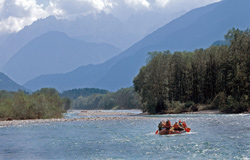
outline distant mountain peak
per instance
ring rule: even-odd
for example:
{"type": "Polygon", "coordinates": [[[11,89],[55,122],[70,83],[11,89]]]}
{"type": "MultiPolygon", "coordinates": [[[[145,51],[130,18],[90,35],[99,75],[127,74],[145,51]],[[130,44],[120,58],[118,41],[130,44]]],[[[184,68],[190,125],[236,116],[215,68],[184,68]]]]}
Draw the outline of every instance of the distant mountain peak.
{"type": "Polygon", "coordinates": [[[53,86],[60,90],[68,89],[78,87],[82,88],[87,87],[98,87],[113,91],[123,87],[127,87],[132,85],[133,79],[138,73],[141,66],[145,65],[145,61],[147,57],[147,53],[151,51],[156,51],[169,50],[174,51],[193,50],[199,48],[205,48],[210,46],[215,41],[223,39],[225,34],[233,27],[238,28],[243,30],[250,26],[250,0],[225,0],[210,5],[195,9],[174,20],[148,35],[117,56],[102,64],[91,66],[93,67],[81,67],[71,72],[60,75],[51,75],[40,77],[32,80],[24,85],[34,89],[35,89],[45,86],[53,86]]]}
{"type": "Polygon", "coordinates": [[[50,31],[34,39],[22,48],[6,63],[2,69],[4,73],[6,73],[12,77],[16,81],[22,84],[31,79],[43,74],[65,73],[73,70],[80,66],[90,64],[97,64],[102,63],[121,52],[119,49],[111,45],[105,44],[101,44],[85,42],[71,37],[62,32],[56,31],[50,31]]]}

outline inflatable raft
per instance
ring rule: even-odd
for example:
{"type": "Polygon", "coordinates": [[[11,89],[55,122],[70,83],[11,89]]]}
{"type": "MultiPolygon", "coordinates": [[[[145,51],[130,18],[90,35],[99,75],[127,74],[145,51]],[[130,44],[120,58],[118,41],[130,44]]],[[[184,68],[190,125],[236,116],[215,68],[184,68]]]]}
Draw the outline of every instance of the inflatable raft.
{"type": "Polygon", "coordinates": [[[183,128],[185,129],[181,131],[177,130],[173,130],[173,129],[168,130],[164,129],[160,131],[158,130],[154,133],[157,134],[161,135],[176,134],[180,134],[188,132],[190,132],[191,129],[189,128],[183,128]]]}
{"type": "Polygon", "coordinates": [[[185,130],[181,131],[175,130],[168,130],[164,129],[160,131],[159,130],[158,134],[161,135],[176,134],[180,134],[185,133],[187,132],[185,130]]]}

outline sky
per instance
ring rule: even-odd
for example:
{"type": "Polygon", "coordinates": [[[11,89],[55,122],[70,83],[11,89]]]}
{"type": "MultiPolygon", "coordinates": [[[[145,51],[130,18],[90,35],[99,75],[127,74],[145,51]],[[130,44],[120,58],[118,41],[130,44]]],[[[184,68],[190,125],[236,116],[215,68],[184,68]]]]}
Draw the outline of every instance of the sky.
{"type": "Polygon", "coordinates": [[[67,19],[72,20],[78,16],[82,16],[90,14],[96,14],[102,12],[107,14],[111,14],[121,20],[126,20],[129,16],[138,14],[142,14],[146,12],[157,12],[163,15],[173,15],[179,13],[184,13],[198,7],[204,6],[212,3],[222,1],[220,0],[0,0],[0,34],[4,34],[8,33],[17,32],[24,28],[25,26],[30,25],[35,21],[42,18],[45,18],[52,15],[59,19],[67,19]]]}

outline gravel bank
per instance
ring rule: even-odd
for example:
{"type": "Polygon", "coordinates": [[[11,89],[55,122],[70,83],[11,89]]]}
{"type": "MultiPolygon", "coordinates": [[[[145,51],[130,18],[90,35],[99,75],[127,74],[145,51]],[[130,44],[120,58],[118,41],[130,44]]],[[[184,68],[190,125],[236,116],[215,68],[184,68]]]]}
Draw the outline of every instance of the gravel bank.
{"type": "Polygon", "coordinates": [[[220,114],[222,113],[218,110],[203,110],[203,111],[189,112],[185,112],[182,114],[220,114]]]}
{"type": "MultiPolygon", "coordinates": [[[[95,121],[122,120],[138,120],[157,119],[161,119],[163,118],[151,117],[143,117],[139,115],[139,116],[136,114],[127,112],[111,111],[90,110],[89,110],[84,110],[78,113],[79,116],[85,116],[87,117],[77,118],[70,118],[50,119],[42,119],[22,120],[18,120],[4,121],[0,121],[0,127],[16,126],[21,125],[37,123],[42,123],[61,122],[80,121],[95,121]]],[[[216,111],[200,111],[198,112],[187,112],[183,114],[217,114],[220,112],[216,111]]],[[[140,114],[143,115],[145,114],[140,114]]]]}
{"type": "Polygon", "coordinates": [[[42,123],[61,122],[80,121],[99,121],[118,120],[143,120],[148,119],[151,117],[132,116],[129,115],[136,115],[136,114],[125,112],[100,111],[96,110],[92,110],[90,111],[82,111],[78,114],[81,116],[87,116],[89,117],[77,118],[69,118],[51,119],[40,119],[24,120],[20,120],[4,121],[0,121],[0,127],[15,126],[28,124],[37,123],[42,123]],[[97,117],[99,116],[108,116],[106,117],[97,117]]]}
{"type": "Polygon", "coordinates": [[[77,115],[82,116],[124,116],[137,115],[132,113],[127,112],[111,111],[95,110],[83,110],[77,115]]]}

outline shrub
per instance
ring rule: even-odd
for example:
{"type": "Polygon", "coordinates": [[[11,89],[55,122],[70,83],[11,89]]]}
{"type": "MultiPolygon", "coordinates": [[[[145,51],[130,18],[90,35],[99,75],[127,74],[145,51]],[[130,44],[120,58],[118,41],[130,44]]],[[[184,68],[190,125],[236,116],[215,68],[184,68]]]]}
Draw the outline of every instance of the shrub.
{"type": "Polygon", "coordinates": [[[222,110],[220,109],[226,106],[226,102],[227,98],[225,93],[224,92],[220,92],[214,99],[210,105],[207,109],[219,109],[222,110]]]}
{"type": "Polygon", "coordinates": [[[34,119],[39,118],[37,119],[46,118],[58,118],[62,117],[62,113],[65,112],[66,105],[69,105],[70,101],[65,99],[60,98],[59,94],[55,89],[45,88],[44,88],[30,95],[21,91],[15,92],[0,92],[0,118],[2,119],[6,118],[17,119],[34,119]]]}
{"type": "Polygon", "coordinates": [[[189,101],[185,103],[185,108],[189,108],[194,105],[194,102],[193,101],[189,101]]]}
{"type": "Polygon", "coordinates": [[[249,103],[247,101],[247,96],[243,95],[240,99],[240,101],[238,101],[231,96],[228,96],[226,100],[226,105],[221,105],[220,107],[220,111],[226,113],[241,113],[247,111],[249,107],[249,103]]]}
{"type": "Polygon", "coordinates": [[[166,106],[167,105],[169,111],[175,113],[175,114],[185,112],[189,111],[188,110],[185,106],[185,103],[181,103],[180,101],[174,101],[170,102],[166,102],[166,106]]]}

